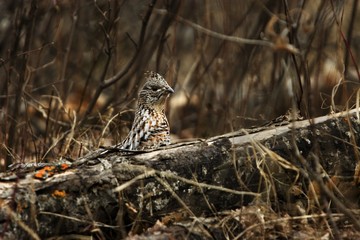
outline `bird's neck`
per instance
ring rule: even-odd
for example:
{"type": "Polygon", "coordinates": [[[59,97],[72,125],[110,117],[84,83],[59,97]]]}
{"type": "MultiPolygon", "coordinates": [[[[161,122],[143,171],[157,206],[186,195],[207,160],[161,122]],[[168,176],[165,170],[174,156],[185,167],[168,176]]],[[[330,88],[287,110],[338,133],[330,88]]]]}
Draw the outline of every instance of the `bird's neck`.
{"type": "Polygon", "coordinates": [[[164,104],[143,104],[139,103],[137,109],[138,107],[138,112],[142,112],[141,111],[147,110],[164,113],[164,108],[165,108],[164,104]]]}

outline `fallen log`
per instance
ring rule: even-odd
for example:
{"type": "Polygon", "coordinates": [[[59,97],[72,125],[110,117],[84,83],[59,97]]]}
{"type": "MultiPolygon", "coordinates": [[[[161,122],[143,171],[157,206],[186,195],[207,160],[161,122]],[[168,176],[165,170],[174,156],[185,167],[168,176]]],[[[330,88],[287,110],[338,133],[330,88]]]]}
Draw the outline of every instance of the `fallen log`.
{"type": "Polygon", "coordinates": [[[71,163],[63,163],[29,172],[20,168],[0,175],[0,236],[9,239],[39,239],[69,234],[98,235],[102,238],[114,239],[127,236],[128,233],[140,233],[160,219],[169,223],[176,222],[178,216],[196,218],[202,216],[215,215],[219,211],[239,208],[255,201],[268,201],[275,209],[301,202],[302,207],[291,214],[298,215],[305,209],[315,205],[320,195],[330,189],[330,201],[335,196],[340,202],[334,203],[337,208],[347,210],[346,214],[355,226],[359,224],[348,207],[358,207],[359,186],[359,137],[360,127],[358,110],[350,111],[309,120],[289,122],[255,129],[242,130],[208,139],[174,144],[169,147],[149,152],[127,152],[99,149],[71,163]]]}

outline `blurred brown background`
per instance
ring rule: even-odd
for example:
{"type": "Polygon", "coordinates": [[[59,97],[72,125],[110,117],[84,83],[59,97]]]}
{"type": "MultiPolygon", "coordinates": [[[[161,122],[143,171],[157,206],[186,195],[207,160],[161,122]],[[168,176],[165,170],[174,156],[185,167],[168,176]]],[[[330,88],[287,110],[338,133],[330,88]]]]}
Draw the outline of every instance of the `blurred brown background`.
{"type": "Polygon", "coordinates": [[[5,0],[0,2],[0,135],[1,147],[0,158],[2,168],[12,162],[57,160],[60,156],[76,157],[100,146],[115,144],[125,137],[131,126],[138,88],[142,85],[144,71],[153,70],[163,75],[176,92],[170,99],[167,110],[174,139],[195,138],[204,138],[243,128],[259,126],[287,112],[289,108],[298,109],[303,117],[309,118],[354,107],[359,80],[357,63],[360,47],[358,1],[321,0],[315,1],[234,0],[202,1],[180,1],[100,0],[58,1],[54,0],[22,1],[5,0]]]}

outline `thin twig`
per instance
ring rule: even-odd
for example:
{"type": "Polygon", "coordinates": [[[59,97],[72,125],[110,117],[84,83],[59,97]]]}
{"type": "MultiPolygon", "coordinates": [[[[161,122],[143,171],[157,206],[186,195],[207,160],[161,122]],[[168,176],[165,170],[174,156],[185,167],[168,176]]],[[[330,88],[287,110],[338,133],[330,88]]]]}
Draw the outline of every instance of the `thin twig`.
{"type": "Polygon", "coordinates": [[[81,126],[84,121],[88,117],[95,105],[98,99],[103,91],[104,90],[109,87],[115,83],[125,75],[130,69],[139,55],[140,52],[143,44],[150,17],[151,15],[156,2],[156,0],[152,0],[152,1],[149,5],[148,9],[142,22],[142,27],[140,32],[140,36],[138,42],[138,47],[134,53],[132,57],[128,62],[127,65],[113,76],[103,81],[101,81],[96,90],[86,110],[82,119],[79,124],[81,126]]]}
{"type": "MultiPolygon", "coordinates": [[[[257,45],[259,45],[269,47],[274,47],[274,44],[271,42],[260,40],[253,39],[249,39],[238,37],[230,36],[213,31],[203,27],[202,26],[185,19],[179,16],[174,16],[177,21],[185,23],[198,31],[218,39],[229,41],[242,44],[257,45]]],[[[160,15],[165,15],[169,12],[163,9],[155,9],[154,12],[160,15]]]]}

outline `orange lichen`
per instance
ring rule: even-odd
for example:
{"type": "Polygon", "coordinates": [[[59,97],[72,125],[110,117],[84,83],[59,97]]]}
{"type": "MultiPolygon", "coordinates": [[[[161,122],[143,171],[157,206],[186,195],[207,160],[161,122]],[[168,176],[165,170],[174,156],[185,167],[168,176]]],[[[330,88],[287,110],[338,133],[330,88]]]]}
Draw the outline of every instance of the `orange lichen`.
{"type": "Polygon", "coordinates": [[[60,165],[60,169],[63,171],[69,168],[71,166],[68,164],[64,163],[60,165]]]}
{"type": "Polygon", "coordinates": [[[54,175],[55,171],[55,167],[53,166],[45,166],[45,167],[37,171],[34,175],[35,178],[40,179],[45,179],[49,177],[54,175]]]}
{"type": "Polygon", "coordinates": [[[46,166],[42,169],[49,172],[54,170],[56,168],[53,166],[46,166]]]}
{"type": "Polygon", "coordinates": [[[55,190],[52,194],[52,196],[58,198],[62,198],[66,197],[66,192],[63,190],[55,190]]]}
{"type": "Polygon", "coordinates": [[[45,179],[47,177],[47,173],[44,169],[40,169],[42,170],[37,171],[34,175],[35,178],[40,179],[45,179]]]}

